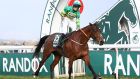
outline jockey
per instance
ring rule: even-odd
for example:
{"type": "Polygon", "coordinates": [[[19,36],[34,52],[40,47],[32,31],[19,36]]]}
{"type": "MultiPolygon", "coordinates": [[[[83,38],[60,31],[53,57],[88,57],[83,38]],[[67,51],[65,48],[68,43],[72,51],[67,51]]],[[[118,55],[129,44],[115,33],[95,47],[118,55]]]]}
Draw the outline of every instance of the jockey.
{"type": "Polygon", "coordinates": [[[76,31],[75,30],[80,28],[80,14],[79,9],[81,6],[81,4],[79,0],[75,0],[73,4],[73,6],[66,6],[62,12],[61,13],[62,17],[62,21],[61,30],[60,28],[61,33],[67,34],[66,33],[70,32],[69,29],[70,27],[72,31],[76,31]]]}

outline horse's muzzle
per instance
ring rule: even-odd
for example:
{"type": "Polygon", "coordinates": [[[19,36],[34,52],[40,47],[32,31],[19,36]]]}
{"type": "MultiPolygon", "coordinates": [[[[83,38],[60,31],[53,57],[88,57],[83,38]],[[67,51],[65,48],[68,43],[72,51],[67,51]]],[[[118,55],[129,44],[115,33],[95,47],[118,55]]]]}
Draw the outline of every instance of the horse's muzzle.
{"type": "Polygon", "coordinates": [[[99,44],[99,45],[103,45],[104,43],[104,41],[100,41],[99,44]]]}

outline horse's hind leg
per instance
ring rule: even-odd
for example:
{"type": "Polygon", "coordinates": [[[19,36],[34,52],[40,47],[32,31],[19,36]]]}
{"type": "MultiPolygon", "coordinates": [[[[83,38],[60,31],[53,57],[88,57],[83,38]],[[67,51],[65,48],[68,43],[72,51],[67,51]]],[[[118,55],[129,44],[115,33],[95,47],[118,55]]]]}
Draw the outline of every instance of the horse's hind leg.
{"type": "Polygon", "coordinates": [[[54,60],[50,66],[51,76],[50,75],[51,79],[53,79],[54,75],[54,68],[58,63],[61,58],[61,55],[55,55],[55,59],[54,60]]]}
{"type": "Polygon", "coordinates": [[[49,51],[45,51],[44,49],[43,56],[43,57],[39,64],[39,66],[34,75],[37,76],[38,76],[40,69],[43,65],[46,60],[48,59],[51,54],[51,52],[49,51]]]}
{"type": "Polygon", "coordinates": [[[84,60],[86,65],[87,65],[89,69],[92,73],[94,77],[94,79],[99,79],[97,76],[97,75],[94,71],[90,63],[90,60],[88,55],[85,55],[87,56],[83,57],[83,61],[84,60]]]}
{"type": "Polygon", "coordinates": [[[69,75],[69,79],[71,79],[71,75],[72,71],[73,60],[71,59],[69,59],[69,72],[68,70],[69,75]]]}

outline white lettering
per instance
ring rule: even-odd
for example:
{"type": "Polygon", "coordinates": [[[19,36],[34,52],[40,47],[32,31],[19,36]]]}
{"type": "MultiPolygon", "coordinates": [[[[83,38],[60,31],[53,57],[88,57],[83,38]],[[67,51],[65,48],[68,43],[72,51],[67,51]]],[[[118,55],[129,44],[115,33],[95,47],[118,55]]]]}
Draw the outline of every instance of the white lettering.
{"type": "Polygon", "coordinates": [[[32,69],[34,73],[37,69],[39,65],[39,62],[37,58],[34,58],[31,63],[32,69]]]}
{"type": "Polygon", "coordinates": [[[139,61],[140,63],[140,55],[137,56],[137,68],[133,61],[130,55],[128,55],[127,58],[127,75],[130,75],[130,68],[131,70],[130,66],[130,64],[133,68],[137,76],[139,76],[139,72],[140,68],[139,70],[140,65],[139,61]]]}
{"type": "Polygon", "coordinates": [[[8,64],[7,59],[8,58],[3,58],[3,72],[9,72],[7,66],[7,62],[8,64]]]}
{"type": "Polygon", "coordinates": [[[29,58],[24,58],[24,66],[25,70],[24,68],[25,72],[29,72],[30,70],[30,66],[31,68],[30,63],[30,62],[29,58]]]}
{"type": "Polygon", "coordinates": [[[109,54],[105,54],[104,65],[104,74],[107,74],[107,68],[109,71],[111,75],[112,73],[111,65],[112,61],[112,56],[109,54]]]}
{"type": "Polygon", "coordinates": [[[24,72],[23,68],[24,69],[23,63],[23,59],[22,57],[20,62],[18,58],[16,58],[16,69],[18,73],[20,67],[21,72],[24,72]]]}
{"type": "MultiPolygon", "coordinates": [[[[116,62],[118,62],[117,67],[118,71],[120,68],[125,76],[126,74],[126,73],[123,62],[122,57],[121,55],[118,56],[118,61],[116,62]]],[[[115,70],[116,72],[116,67],[115,70]]]]}
{"type": "Polygon", "coordinates": [[[9,67],[9,71],[10,73],[12,68],[13,69],[15,73],[16,71],[16,70],[13,58],[12,57],[10,63],[9,67]]]}
{"type": "MultiPolygon", "coordinates": [[[[46,69],[45,65],[43,65],[40,70],[40,73],[44,68],[45,72],[48,72],[47,67],[46,69]]],[[[39,58],[40,60],[42,59],[40,58],[39,58]]]]}
{"type": "MultiPolygon", "coordinates": [[[[35,72],[39,65],[39,61],[43,59],[39,58],[39,60],[34,58],[35,59],[30,60],[29,58],[11,58],[10,60],[6,58],[3,58],[2,65],[3,63],[3,72],[11,72],[12,69],[14,72],[30,72],[31,70],[35,72]]],[[[44,69],[45,72],[49,72],[48,71],[45,65],[43,65],[40,70],[41,73],[44,69]]]]}

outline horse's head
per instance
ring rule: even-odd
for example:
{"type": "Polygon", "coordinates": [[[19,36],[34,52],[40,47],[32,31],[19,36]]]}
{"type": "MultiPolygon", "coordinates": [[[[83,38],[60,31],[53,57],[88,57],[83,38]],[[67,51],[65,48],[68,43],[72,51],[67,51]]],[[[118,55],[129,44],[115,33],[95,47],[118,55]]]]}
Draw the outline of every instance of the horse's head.
{"type": "Polygon", "coordinates": [[[128,4],[126,5],[127,9],[125,9],[125,16],[130,20],[131,24],[131,25],[135,25],[137,21],[137,19],[135,13],[134,7],[130,0],[124,0],[125,4],[128,4]]]}
{"type": "Polygon", "coordinates": [[[102,33],[97,25],[97,23],[93,24],[90,23],[91,29],[91,39],[92,37],[94,41],[95,40],[99,45],[103,45],[104,41],[104,37],[103,39],[102,33]]]}

